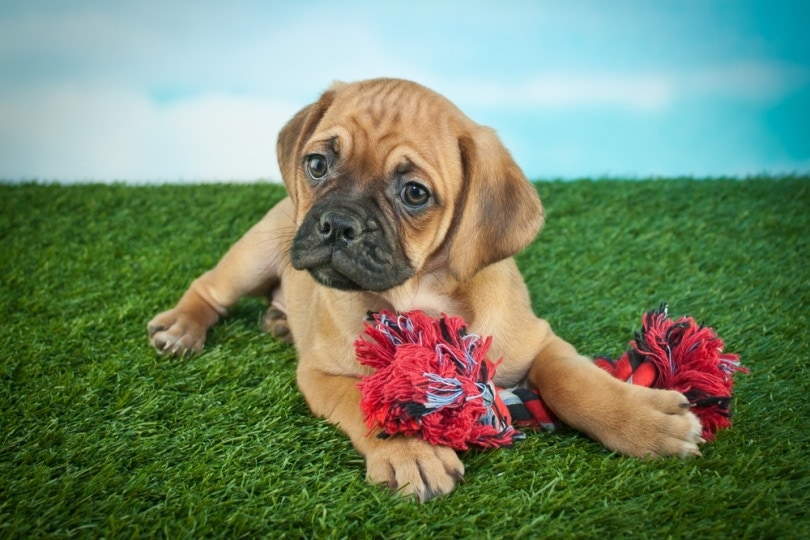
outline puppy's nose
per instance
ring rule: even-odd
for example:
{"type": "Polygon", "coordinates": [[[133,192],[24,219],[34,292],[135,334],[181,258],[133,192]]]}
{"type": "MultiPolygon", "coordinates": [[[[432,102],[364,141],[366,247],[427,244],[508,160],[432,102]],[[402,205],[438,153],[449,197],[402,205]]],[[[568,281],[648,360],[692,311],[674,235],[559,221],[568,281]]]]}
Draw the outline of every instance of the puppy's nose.
{"type": "Polygon", "coordinates": [[[359,220],[352,216],[337,212],[326,212],[320,216],[319,225],[319,232],[324,243],[334,247],[344,247],[352,243],[358,239],[362,232],[362,225],[359,220]]]}

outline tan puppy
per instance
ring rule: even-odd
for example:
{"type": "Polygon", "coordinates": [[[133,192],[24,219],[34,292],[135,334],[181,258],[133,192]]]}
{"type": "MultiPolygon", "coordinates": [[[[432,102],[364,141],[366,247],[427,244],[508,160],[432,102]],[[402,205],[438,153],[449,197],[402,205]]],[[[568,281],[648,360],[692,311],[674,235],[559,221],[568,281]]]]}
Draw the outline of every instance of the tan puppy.
{"type": "Polygon", "coordinates": [[[267,295],[273,300],[265,320],[268,331],[282,338],[293,338],[299,354],[297,381],[312,411],[341,427],[366,460],[368,479],[425,500],[451,491],[465,470],[454,450],[406,437],[379,438],[365,426],[359,407],[358,377],[368,372],[356,361],[352,343],[362,334],[365,314],[386,308],[401,311],[417,309],[462,316],[475,334],[493,336],[490,358],[502,358],[495,381],[500,387],[525,383],[537,388],[551,409],[565,422],[616,451],[633,456],[698,455],[701,427],[683,394],[624,384],[601,370],[553,333],[547,322],[534,316],[524,282],[511,256],[531,242],[544,221],[538,194],[492,131],[473,122],[442,96],[409,81],[384,79],[332,86],[317,102],[304,108],[281,130],[277,146],[278,160],[289,195],[243,236],[212,269],[195,280],[175,308],[157,316],[147,325],[152,344],[159,352],[180,355],[201,350],[207,331],[244,295],[267,295]]]}

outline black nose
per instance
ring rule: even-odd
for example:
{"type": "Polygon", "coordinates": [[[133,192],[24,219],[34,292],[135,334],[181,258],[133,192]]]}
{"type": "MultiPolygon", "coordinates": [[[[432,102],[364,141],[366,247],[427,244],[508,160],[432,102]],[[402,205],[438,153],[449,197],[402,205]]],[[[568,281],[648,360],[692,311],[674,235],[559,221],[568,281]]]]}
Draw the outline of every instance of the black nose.
{"type": "Polygon", "coordinates": [[[329,211],[321,215],[319,222],[319,232],[324,244],[336,247],[344,247],[349,245],[356,241],[362,234],[362,225],[358,219],[352,216],[342,213],[333,211],[329,211]]]}

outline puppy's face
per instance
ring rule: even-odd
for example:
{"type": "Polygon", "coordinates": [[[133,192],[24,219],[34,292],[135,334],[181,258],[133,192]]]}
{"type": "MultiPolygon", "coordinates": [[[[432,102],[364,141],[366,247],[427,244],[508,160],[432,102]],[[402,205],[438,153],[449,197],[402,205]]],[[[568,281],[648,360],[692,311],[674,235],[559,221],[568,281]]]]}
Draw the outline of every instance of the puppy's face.
{"type": "Polygon", "coordinates": [[[536,193],[492,132],[473,123],[446,99],[423,87],[407,81],[383,79],[332,87],[318,102],[304,109],[283,129],[278,142],[279,161],[287,188],[295,204],[298,228],[291,249],[291,262],[296,269],[308,271],[321,284],[339,289],[385,291],[401,284],[427,268],[432,272],[445,272],[462,282],[484,266],[514,253],[530,242],[542,223],[542,210],[536,193]]]}

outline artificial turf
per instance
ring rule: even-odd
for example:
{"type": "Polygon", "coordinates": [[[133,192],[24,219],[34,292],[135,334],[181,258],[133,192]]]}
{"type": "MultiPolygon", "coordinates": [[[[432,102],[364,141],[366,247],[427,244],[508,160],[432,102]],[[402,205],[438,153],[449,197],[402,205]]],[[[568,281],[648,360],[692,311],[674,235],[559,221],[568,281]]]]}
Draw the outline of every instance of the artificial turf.
{"type": "Polygon", "coordinates": [[[259,300],[242,301],[227,320],[212,330],[204,353],[183,361],[158,357],[147,344],[146,322],[156,313],[173,305],[192,278],[206,269],[284,193],[281,187],[269,184],[160,186],[0,184],[0,273],[2,280],[0,343],[0,535],[7,537],[385,537],[389,538],[584,537],[808,537],[810,500],[808,379],[810,282],[810,177],[740,179],[537,182],[548,223],[534,244],[518,256],[537,312],[585,354],[622,353],[645,311],[667,300],[673,316],[688,314],[712,326],[752,372],[736,376],[734,425],[703,449],[703,458],[648,461],[617,456],[575,432],[536,432],[510,449],[465,453],[466,479],[450,496],[419,505],[364,482],[364,463],[339,430],[311,416],[295,385],[295,351],[258,331],[263,306],[259,300]]]}

